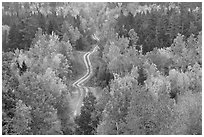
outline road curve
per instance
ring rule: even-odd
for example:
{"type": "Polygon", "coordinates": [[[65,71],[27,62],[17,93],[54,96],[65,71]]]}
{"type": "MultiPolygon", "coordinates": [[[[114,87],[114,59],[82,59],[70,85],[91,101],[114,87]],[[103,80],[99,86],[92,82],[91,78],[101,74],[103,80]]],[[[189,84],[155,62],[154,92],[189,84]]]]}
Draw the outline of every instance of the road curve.
{"type": "MultiPolygon", "coordinates": [[[[80,110],[83,100],[83,99],[87,93],[88,92],[88,88],[84,86],[84,82],[89,78],[92,72],[92,66],[90,60],[90,58],[89,58],[91,54],[95,52],[97,50],[98,46],[95,46],[92,52],[88,52],[84,54],[83,59],[84,62],[86,66],[87,72],[86,70],[86,74],[72,84],[72,85],[80,90],[78,90],[80,93],[79,92],[80,96],[80,97],[78,101],[77,100],[77,104],[74,112],[74,116],[78,115],[80,114],[80,110]]],[[[99,40],[95,35],[93,38],[98,41],[99,40]]]]}

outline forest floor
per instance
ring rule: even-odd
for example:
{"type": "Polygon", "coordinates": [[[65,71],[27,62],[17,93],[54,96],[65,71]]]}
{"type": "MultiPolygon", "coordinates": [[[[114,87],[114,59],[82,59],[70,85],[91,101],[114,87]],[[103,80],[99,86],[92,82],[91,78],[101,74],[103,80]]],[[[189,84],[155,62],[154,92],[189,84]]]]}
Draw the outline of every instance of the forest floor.
{"type": "Polygon", "coordinates": [[[85,75],[86,71],[86,67],[84,61],[83,62],[83,57],[86,52],[79,51],[75,51],[73,54],[74,58],[75,59],[73,64],[72,64],[74,69],[73,72],[74,76],[76,76],[72,79],[72,83],[71,84],[73,83],[78,79],[84,75],[85,75]]]}
{"type": "Polygon", "coordinates": [[[94,52],[93,54],[91,54],[89,58],[90,58],[90,60],[92,67],[92,73],[91,75],[85,84],[86,88],[87,86],[90,92],[91,91],[96,98],[98,99],[102,93],[100,92],[102,91],[100,87],[95,86],[95,83],[94,82],[96,69],[99,65],[98,51],[94,52]]]}
{"type": "MultiPolygon", "coordinates": [[[[93,69],[92,71],[89,75],[88,80],[87,78],[84,82],[86,88],[87,86],[88,91],[93,93],[94,96],[98,99],[100,96],[97,91],[101,91],[102,90],[98,90],[97,86],[95,89],[94,85],[85,84],[90,82],[89,81],[93,75],[96,67],[97,65],[98,67],[97,54],[96,52],[93,52],[89,57],[91,64],[91,66],[89,66],[93,69]]],[[[76,60],[75,65],[77,65],[78,66],[74,66],[78,69],[74,70],[77,75],[78,76],[74,78],[74,82],[78,79],[82,77],[87,71],[85,63],[83,57],[86,52],[82,52],[76,51],[78,52],[75,52],[74,56],[76,60]]],[[[81,97],[81,96],[85,96],[86,91],[85,90],[84,92],[85,88],[76,88],[73,92],[71,101],[72,100],[70,105],[73,110],[73,115],[77,107],[80,102],[79,101],[81,97]]]]}
{"type": "MultiPolygon", "coordinates": [[[[87,68],[86,70],[86,66],[84,62],[83,57],[86,52],[80,51],[74,51],[73,56],[74,56],[74,60],[72,65],[73,65],[74,70],[72,70],[74,74],[75,77],[72,80],[70,84],[72,85],[73,83],[84,75],[85,75],[87,68]]],[[[72,110],[73,115],[74,113],[74,112],[77,106],[77,103],[80,98],[82,91],[79,91],[81,90],[74,87],[72,87],[73,89],[71,90],[74,90],[70,92],[72,92],[71,102],[70,100],[70,106],[72,110]]]]}

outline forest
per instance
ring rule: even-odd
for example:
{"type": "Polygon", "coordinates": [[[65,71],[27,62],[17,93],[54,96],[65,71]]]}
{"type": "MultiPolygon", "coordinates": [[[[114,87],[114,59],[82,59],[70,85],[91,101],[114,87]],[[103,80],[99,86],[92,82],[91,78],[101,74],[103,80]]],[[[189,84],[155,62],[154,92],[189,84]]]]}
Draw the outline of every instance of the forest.
{"type": "Polygon", "coordinates": [[[2,2],[2,135],[9,135],[202,135],[202,2],[75,2],[2,2]],[[86,81],[81,82],[81,87],[76,87],[72,84],[89,72],[86,81]],[[79,114],[72,114],[77,109],[81,110],[79,114]],[[82,103],[77,99],[80,95],[82,103]],[[88,90],[85,95],[84,89],[88,90]]]}

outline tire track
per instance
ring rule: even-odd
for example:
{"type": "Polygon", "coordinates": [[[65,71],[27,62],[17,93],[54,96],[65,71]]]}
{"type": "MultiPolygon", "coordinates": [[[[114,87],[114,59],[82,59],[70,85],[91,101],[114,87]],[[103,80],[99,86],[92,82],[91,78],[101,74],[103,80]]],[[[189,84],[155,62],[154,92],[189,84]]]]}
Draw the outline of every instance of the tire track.
{"type": "MultiPolygon", "coordinates": [[[[98,46],[95,46],[92,52],[88,52],[84,54],[83,59],[84,63],[85,63],[87,71],[86,74],[79,79],[75,82],[72,85],[80,90],[78,90],[80,95],[78,102],[77,100],[77,103],[76,108],[74,112],[74,116],[79,115],[80,113],[81,106],[83,102],[83,98],[87,95],[88,91],[88,88],[84,86],[84,82],[89,78],[92,73],[92,66],[90,60],[90,55],[95,52],[98,48],[98,46]]],[[[98,41],[100,40],[94,35],[93,34],[93,38],[98,41]]]]}

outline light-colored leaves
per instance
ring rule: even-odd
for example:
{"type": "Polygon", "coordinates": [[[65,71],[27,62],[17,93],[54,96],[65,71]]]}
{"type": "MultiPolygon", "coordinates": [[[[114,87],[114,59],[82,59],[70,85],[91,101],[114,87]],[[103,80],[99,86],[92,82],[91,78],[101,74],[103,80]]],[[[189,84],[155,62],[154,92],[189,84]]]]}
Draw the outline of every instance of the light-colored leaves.
{"type": "Polygon", "coordinates": [[[184,96],[180,97],[178,104],[175,107],[175,118],[172,123],[173,123],[172,127],[171,128],[171,134],[178,134],[182,135],[189,134],[193,135],[194,134],[201,134],[202,130],[202,103],[201,98],[202,98],[200,93],[193,94],[190,92],[186,92],[186,93],[184,96]]]}
{"type": "Polygon", "coordinates": [[[15,134],[20,135],[22,135],[29,134],[29,130],[30,130],[29,124],[30,124],[32,119],[31,116],[31,111],[30,113],[31,108],[26,106],[22,101],[23,100],[19,100],[16,105],[16,109],[15,114],[13,121],[13,129],[15,133],[15,134]]]}
{"type": "Polygon", "coordinates": [[[116,47],[114,43],[111,43],[110,48],[109,46],[109,51],[107,55],[108,59],[111,61],[117,58],[120,54],[120,50],[117,46],[116,47]]]}

